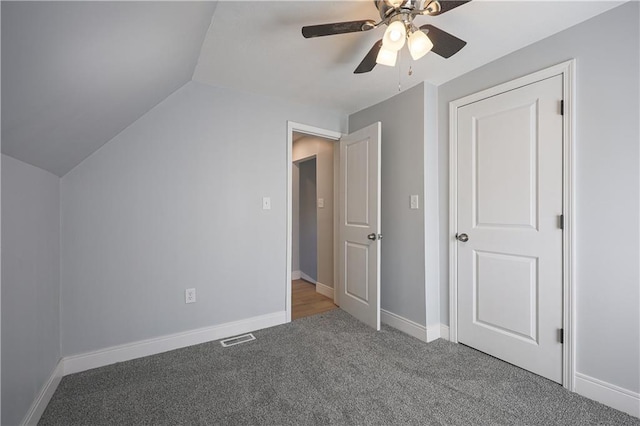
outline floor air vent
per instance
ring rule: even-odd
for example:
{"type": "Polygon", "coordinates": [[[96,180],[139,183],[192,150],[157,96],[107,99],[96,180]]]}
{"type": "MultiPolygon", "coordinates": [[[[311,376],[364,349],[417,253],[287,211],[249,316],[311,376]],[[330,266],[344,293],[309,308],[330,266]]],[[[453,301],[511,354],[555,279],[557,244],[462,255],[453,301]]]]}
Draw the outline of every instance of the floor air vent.
{"type": "Polygon", "coordinates": [[[251,341],[256,340],[252,333],[248,333],[250,334],[246,334],[238,336],[237,336],[222,340],[220,342],[223,347],[227,347],[247,342],[251,341]]]}

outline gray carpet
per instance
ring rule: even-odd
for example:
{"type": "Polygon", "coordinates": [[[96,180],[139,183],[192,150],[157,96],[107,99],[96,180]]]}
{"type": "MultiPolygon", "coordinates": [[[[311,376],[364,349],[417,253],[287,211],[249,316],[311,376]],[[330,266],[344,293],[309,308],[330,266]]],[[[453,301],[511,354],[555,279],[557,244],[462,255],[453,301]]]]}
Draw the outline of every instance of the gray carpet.
{"type": "Polygon", "coordinates": [[[376,333],[338,309],[331,312],[254,333],[258,340],[227,348],[213,342],[101,368],[64,377],[40,421],[42,425],[202,424],[207,425],[367,424],[474,425],[583,425],[587,424],[640,425],[640,420],[567,391],[557,384],[464,346],[441,340],[426,344],[388,327],[376,333]]]}

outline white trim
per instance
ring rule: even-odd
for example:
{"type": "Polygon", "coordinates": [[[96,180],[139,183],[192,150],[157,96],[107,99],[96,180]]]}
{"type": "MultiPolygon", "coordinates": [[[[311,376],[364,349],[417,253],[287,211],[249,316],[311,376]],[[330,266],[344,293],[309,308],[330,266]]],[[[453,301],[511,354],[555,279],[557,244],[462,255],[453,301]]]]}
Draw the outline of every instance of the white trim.
{"type": "Polygon", "coordinates": [[[427,342],[427,331],[426,327],[396,314],[383,309],[380,309],[380,316],[381,322],[399,330],[422,341],[427,342]]]}
{"type": "Polygon", "coordinates": [[[581,395],[599,402],[636,417],[640,417],[640,394],[583,374],[576,371],[575,376],[575,392],[581,395]]]}
{"type": "Polygon", "coordinates": [[[59,360],[46,383],[43,386],[38,395],[31,405],[28,411],[20,425],[37,425],[40,419],[58,386],[63,376],[64,366],[63,360],[59,360]]]}
{"type": "Polygon", "coordinates": [[[317,284],[317,281],[305,273],[301,271],[300,274],[301,276],[299,277],[303,280],[315,285],[317,284]]]}
{"type": "Polygon", "coordinates": [[[301,271],[298,270],[296,271],[291,272],[291,279],[293,280],[297,280],[301,279],[301,271]]]}
{"type": "Polygon", "coordinates": [[[444,339],[445,340],[450,340],[449,337],[450,331],[449,326],[448,326],[444,324],[440,324],[440,338],[444,339]]]}
{"type": "Polygon", "coordinates": [[[427,338],[426,343],[431,342],[436,340],[442,337],[441,334],[441,324],[437,324],[432,326],[427,326],[427,338]]]}
{"type": "Polygon", "coordinates": [[[292,262],[292,164],[292,156],[293,134],[294,131],[310,135],[318,136],[329,139],[338,140],[343,136],[341,132],[329,130],[287,120],[286,164],[287,170],[287,189],[286,212],[287,224],[286,247],[285,292],[285,322],[291,322],[291,286],[292,276],[291,272],[292,262]]]}
{"type": "Polygon", "coordinates": [[[125,361],[152,355],[190,346],[250,332],[286,323],[286,315],[285,311],[281,311],[232,322],[188,331],[111,347],[92,352],[69,356],[64,358],[64,374],[66,375],[125,361]]]}
{"type": "Polygon", "coordinates": [[[564,114],[563,119],[563,212],[564,218],[563,251],[563,323],[565,342],[563,346],[563,387],[574,391],[575,363],[575,293],[573,280],[575,275],[575,236],[573,230],[575,219],[575,195],[574,191],[575,173],[574,158],[575,130],[575,58],[557,65],[450,102],[449,107],[449,183],[450,187],[449,228],[449,326],[449,336],[451,341],[457,343],[457,245],[454,240],[457,228],[457,109],[465,105],[557,75],[563,75],[564,114]]]}
{"type": "Polygon", "coordinates": [[[308,160],[317,159],[317,154],[313,153],[315,154],[311,154],[305,157],[302,157],[294,161],[292,159],[292,163],[295,164],[299,165],[300,163],[308,161],[308,160]]]}
{"type": "Polygon", "coordinates": [[[563,324],[564,332],[563,357],[563,386],[571,391],[575,391],[576,359],[575,351],[576,345],[575,319],[576,311],[576,297],[574,284],[575,270],[575,236],[574,232],[575,214],[575,160],[574,149],[576,137],[575,131],[576,127],[575,100],[576,92],[575,59],[564,63],[563,76],[564,119],[563,124],[563,215],[564,221],[563,244],[563,324]]]}
{"type": "Polygon", "coordinates": [[[340,156],[339,141],[334,144],[333,157],[333,194],[334,198],[333,207],[333,283],[334,292],[333,299],[335,305],[340,306],[340,300],[339,302],[340,292],[339,293],[340,284],[339,269],[337,265],[339,265],[340,240],[339,235],[339,216],[340,212],[338,199],[340,198],[335,195],[340,193],[340,156]]]}
{"type": "Polygon", "coordinates": [[[334,298],[334,291],[333,287],[328,286],[319,282],[316,282],[316,292],[320,294],[333,300],[334,298]]]}

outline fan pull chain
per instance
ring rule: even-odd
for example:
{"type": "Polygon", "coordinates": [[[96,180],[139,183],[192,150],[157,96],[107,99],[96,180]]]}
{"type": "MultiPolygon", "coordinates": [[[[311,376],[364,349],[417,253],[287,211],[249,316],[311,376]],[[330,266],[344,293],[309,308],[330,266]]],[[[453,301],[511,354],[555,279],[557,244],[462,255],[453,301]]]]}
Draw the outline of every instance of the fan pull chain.
{"type": "MultiPolygon", "coordinates": [[[[401,84],[402,72],[402,51],[399,51],[398,54],[398,92],[401,92],[402,88],[401,84]]],[[[413,72],[412,67],[412,65],[410,65],[407,74],[408,76],[412,76],[413,72]]]]}
{"type": "Polygon", "coordinates": [[[402,51],[399,51],[398,54],[398,91],[400,94],[401,90],[401,81],[402,71],[401,73],[402,65],[402,51]]]}

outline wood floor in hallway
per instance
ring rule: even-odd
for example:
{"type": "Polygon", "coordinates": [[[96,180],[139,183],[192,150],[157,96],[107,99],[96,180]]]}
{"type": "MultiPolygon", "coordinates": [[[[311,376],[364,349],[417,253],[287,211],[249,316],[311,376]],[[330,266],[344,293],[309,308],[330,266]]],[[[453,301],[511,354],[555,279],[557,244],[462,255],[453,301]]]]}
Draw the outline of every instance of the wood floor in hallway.
{"type": "Polygon", "coordinates": [[[300,279],[300,280],[292,280],[292,320],[314,315],[333,310],[338,308],[331,299],[321,294],[316,292],[315,285],[312,284],[300,279]]]}

